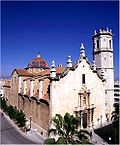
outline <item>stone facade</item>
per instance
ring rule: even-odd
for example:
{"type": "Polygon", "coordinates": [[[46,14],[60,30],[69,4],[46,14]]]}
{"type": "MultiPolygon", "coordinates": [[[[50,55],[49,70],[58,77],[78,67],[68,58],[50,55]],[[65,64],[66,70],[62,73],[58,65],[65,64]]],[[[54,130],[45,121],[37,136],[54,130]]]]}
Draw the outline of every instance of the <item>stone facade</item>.
{"type": "Polygon", "coordinates": [[[69,112],[71,114],[77,114],[86,112],[88,116],[87,117],[90,115],[89,110],[90,109],[94,111],[93,118],[93,122],[90,121],[91,118],[90,117],[88,121],[92,123],[88,126],[93,125],[95,126],[98,125],[98,121],[97,121],[100,116],[102,116],[102,122],[104,122],[106,121],[105,112],[105,81],[99,78],[97,72],[93,72],[93,71],[91,68],[91,67],[87,61],[86,58],[83,58],[77,65],[75,69],[73,71],[72,69],[66,70],[67,75],[66,75],[58,80],[53,80],[51,84],[51,96],[50,102],[51,108],[50,112],[51,114],[51,118],[53,117],[58,113],[64,116],[66,112],[69,112]],[[82,82],[83,76],[84,74],[85,76],[85,82],[82,82]]]}
{"type": "Polygon", "coordinates": [[[15,69],[11,76],[10,103],[15,106],[19,109],[23,110],[28,120],[27,126],[29,126],[29,120],[31,119],[33,123],[37,124],[34,126],[39,126],[39,130],[44,136],[51,125],[51,119],[57,114],[61,114],[62,116],[67,112],[75,115],[79,115],[80,117],[81,128],[90,128],[94,127],[95,128],[102,125],[110,120],[110,116],[113,109],[114,97],[113,87],[114,82],[113,63],[113,59],[112,32],[107,30],[100,30],[100,32],[94,34],[93,39],[93,63],[91,64],[89,63],[87,58],[85,52],[83,44],[81,44],[80,52],[80,56],[77,61],[73,66],[71,56],[68,56],[67,66],[63,68],[61,64],[56,69],[54,60],[52,61],[51,70],[48,66],[48,63],[42,58],[38,54],[38,57],[32,60],[25,69],[15,69]]]}

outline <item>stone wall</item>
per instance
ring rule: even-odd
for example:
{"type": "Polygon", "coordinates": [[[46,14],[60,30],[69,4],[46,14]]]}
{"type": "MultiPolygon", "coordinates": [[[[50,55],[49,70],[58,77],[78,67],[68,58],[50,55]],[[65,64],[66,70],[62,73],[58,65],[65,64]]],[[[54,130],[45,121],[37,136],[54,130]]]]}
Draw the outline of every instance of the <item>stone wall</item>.
{"type": "Polygon", "coordinates": [[[79,93],[82,87],[82,74],[85,74],[85,83],[88,90],[90,90],[90,104],[94,104],[95,108],[96,106],[94,113],[94,125],[97,125],[97,120],[102,114],[102,121],[105,121],[105,89],[104,84],[101,79],[97,76],[97,74],[92,71],[89,64],[87,63],[85,59],[83,59],[81,63],[79,63],[78,67],[73,71],[74,70],[70,70],[67,75],[62,78],[58,81],[53,81],[51,85],[51,88],[50,105],[51,112],[50,117],[54,117],[54,115],[60,113],[63,117],[65,113],[68,112],[71,114],[75,113],[74,112],[74,108],[77,106],[79,106],[79,93]]]}
{"type": "Polygon", "coordinates": [[[19,109],[23,110],[25,114],[26,118],[28,118],[29,121],[31,115],[32,121],[33,122],[38,125],[42,128],[43,128],[43,132],[44,130],[48,130],[49,120],[49,106],[48,106],[45,104],[41,103],[37,103],[36,100],[32,99],[28,97],[24,97],[24,100],[21,95],[20,97],[19,95],[20,101],[20,105],[19,109]]]}

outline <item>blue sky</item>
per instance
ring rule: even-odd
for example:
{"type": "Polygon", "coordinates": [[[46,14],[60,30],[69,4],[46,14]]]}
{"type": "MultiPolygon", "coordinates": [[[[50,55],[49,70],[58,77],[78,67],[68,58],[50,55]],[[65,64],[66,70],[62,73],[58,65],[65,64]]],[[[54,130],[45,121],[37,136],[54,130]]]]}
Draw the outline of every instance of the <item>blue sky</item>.
{"type": "Polygon", "coordinates": [[[117,1],[110,1],[106,2],[104,1],[96,2],[98,1],[88,2],[84,2],[80,1],[74,2],[42,2],[38,1],[34,2],[21,2],[23,1],[18,2],[12,1],[14,2],[2,2],[1,8],[1,28],[2,32],[1,34],[2,42],[1,49],[2,57],[1,55],[2,65],[2,69],[1,76],[10,76],[14,68],[25,68],[31,59],[35,58],[40,51],[41,58],[42,57],[49,62],[49,66],[54,58],[56,65],[61,64],[66,65],[67,58],[68,54],[72,56],[73,64],[77,61],[80,52],[79,48],[81,43],[84,43],[86,54],[90,62],[92,62],[92,36],[94,33],[94,29],[98,30],[101,28],[105,28],[107,27],[112,29],[114,36],[113,40],[114,42],[114,61],[115,75],[115,79],[118,79],[118,62],[119,52],[118,54],[119,47],[118,42],[119,34],[119,22],[118,15],[119,9],[117,1]]]}

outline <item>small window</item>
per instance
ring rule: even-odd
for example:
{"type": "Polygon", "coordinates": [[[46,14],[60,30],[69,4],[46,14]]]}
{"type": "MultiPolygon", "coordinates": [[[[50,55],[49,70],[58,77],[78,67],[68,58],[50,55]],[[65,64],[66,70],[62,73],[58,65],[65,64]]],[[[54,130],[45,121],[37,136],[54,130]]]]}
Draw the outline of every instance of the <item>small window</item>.
{"type": "Polygon", "coordinates": [[[111,49],[111,40],[109,40],[109,46],[111,49]]]}
{"type": "Polygon", "coordinates": [[[97,48],[99,48],[99,40],[97,40],[97,48]]]}
{"type": "Polygon", "coordinates": [[[82,74],[82,84],[85,84],[85,74],[82,74]]]}

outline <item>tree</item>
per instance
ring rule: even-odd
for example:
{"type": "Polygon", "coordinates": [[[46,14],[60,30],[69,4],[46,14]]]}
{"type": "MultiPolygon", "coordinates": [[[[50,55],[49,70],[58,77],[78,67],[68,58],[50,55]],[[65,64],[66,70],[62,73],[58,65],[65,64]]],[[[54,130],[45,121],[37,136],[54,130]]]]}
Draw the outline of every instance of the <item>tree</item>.
{"type": "Polygon", "coordinates": [[[9,107],[6,103],[5,99],[4,98],[0,98],[1,108],[6,112],[7,112],[10,118],[16,120],[19,127],[24,127],[26,122],[25,114],[24,114],[22,110],[21,109],[19,113],[19,109],[18,111],[17,108],[12,106],[13,105],[9,105],[9,107]]]}
{"type": "Polygon", "coordinates": [[[8,107],[6,102],[5,99],[6,98],[0,98],[0,102],[1,108],[5,111],[7,111],[8,107]]]}
{"type": "Polygon", "coordinates": [[[112,117],[111,118],[113,126],[115,130],[115,143],[118,143],[119,137],[119,104],[114,104],[114,111],[112,113],[112,117]]]}
{"type": "Polygon", "coordinates": [[[11,119],[15,118],[14,117],[14,109],[12,105],[8,106],[8,114],[11,119]]]}
{"type": "Polygon", "coordinates": [[[53,143],[60,144],[70,144],[85,143],[89,143],[88,140],[90,136],[90,133],[86,130],[82,130],[78,129],[78,128],[80,124],[79,120],[81,119],[78,117],[73,117],[75,116],[68,114],[70,113],[66,113],[64,117],[63,118],[60,114],[56,114],[55,117],[54,116],[52,120],[54,127],[54,128],[49,129],[48,132],[49,136],[51,133],[55,136],[58,136],[58,138],[56,142],[55,141],[53,138],[50,138],[46,139],[44,143],[47,144],[48,142],[48,144],[52,143],[53,145],[53,143]]]}
{"type": "Polygon", "coordinates": [[[22,110],[19,110],[21,111],[17,113],[17,118],[16,116],[17,123],[19,127],[24,127],[26,122],[25,114],[24,114],[22,110]]]}

